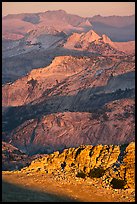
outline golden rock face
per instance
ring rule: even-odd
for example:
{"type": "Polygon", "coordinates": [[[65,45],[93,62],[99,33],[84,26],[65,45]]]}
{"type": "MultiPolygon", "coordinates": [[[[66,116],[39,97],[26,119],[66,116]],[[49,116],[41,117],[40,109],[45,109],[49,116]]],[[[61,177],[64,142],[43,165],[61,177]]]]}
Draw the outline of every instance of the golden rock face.
{"type": "Polygon", "coordinates": [[[32,162],[29,167],[24,168],[20,171],[32,172],[30,171],[41,171],[50,174],[66,173],[74,176],[83,178],[88,177],[92,179],[101,179],[110,185],[114,188],[134,188],[134,183],[135,177],[134,179],[135,165],[135,143],[133,142],[127,145],[99,145],[95,146],[87,145],[83,145],[77,148],[73,148],[65,149],[62,153],[56,152],[37,159],[32,162]]]}

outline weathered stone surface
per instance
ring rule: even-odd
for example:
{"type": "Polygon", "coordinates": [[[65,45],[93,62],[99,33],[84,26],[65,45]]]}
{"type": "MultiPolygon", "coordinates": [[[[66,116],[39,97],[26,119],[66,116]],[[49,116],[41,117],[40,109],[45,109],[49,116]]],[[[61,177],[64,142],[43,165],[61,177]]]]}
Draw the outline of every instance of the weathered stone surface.
{"type": "Polygon", "coordinates": [[[123,174],[123,179],[126,180],[127,184],[126,185],[127,189],[128,187],[130,188],[134,187],[135,177],[135,143],[131,142],[133,143],[130,143],[127,147],[125,151],[125,155],[123,160],[123,164],[120,169],[120,172],[124,173],[123,174]]]}
{"type": "Polygon", "coordinates": [[[75,176],[78,178],[84,178],[89,177],[94,180],[98,181],[99,178],[103,186],[111,186],[114,188],[134,188],[135,158],[135,143],[133,142],[127,145],[117,146],[119,145],[99,145],[95,146],[87,145],[83,145],[77,148],[73,148],[65,149],[62,153],[56,152],[37,159],[33,161],[29,167],[22,169],[22,171],[43,171],[47,173],[56,175],[58,179],[71,177],[75,176]]]}

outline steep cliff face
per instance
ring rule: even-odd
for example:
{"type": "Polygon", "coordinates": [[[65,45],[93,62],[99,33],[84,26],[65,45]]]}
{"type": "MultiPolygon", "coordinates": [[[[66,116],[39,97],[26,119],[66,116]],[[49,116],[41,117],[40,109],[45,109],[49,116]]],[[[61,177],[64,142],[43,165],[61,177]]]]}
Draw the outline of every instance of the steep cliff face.
{"type": "Polygon", "coordinates": [[[84,178],[90,177],[93,180],[97,179],[101,181],[103,185],[108,185],[114,188],[134,188],[135,178],[134,176],[135,172],[135,143],[134,142],[124,145],[101,145],[93,146],[89,145],[87,146],[83,145],[77,148],[72,148],[66,149],[61,153],[57,151],[52,154],[44,156],[44,157],[34,160],[29,167],[24,168],[20,171],[29,173],[39,171],[58,176],[61,174],[68,177],[74,176],[84,178]]]}

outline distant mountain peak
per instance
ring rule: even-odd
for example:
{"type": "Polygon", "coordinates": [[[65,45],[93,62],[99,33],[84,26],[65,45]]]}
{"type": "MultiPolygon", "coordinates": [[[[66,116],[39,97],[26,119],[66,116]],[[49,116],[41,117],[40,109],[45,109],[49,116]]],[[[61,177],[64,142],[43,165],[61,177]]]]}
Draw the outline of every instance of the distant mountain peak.
{"type": "Polygon", "coordinates": [[[63,13],[67,13],[65,10],[61,9],[60,9],[56,11],[63,13]]]}
{"type": "Polygon", "coordinates": [[[66,11],[62,9],[57,9],[59,10],[48,10],[48,12],[57,12],[66,13],[66,11]]]}
{"type": "Polygon", "coordinates": [[[55,13],[66,14],[68,13],[64,10],[61,9],[57,10],[49,10],[44,13],[55,13]]]}
{"type": "Polygon", "coordinates": [[[90,40],[91,41],[95,41],[100,39],[101,37],[93,30],[88,31],[85,35],[85,38],[90,40]]]}
{"type": "Polygon", "coordinates": [[[86,19],[87,20],[82,22],[77,26],[82,27],[89,27],[90,26],[91,28],[92,24],[88,21],[90,20],[86,19]]]}
{"type": "Polygon", "coordinates": [[[111,40],[107,35],[103,34],[102,37],[102,41],[103,39],[104,43],[111,43],[112,41],[111,40]]]}

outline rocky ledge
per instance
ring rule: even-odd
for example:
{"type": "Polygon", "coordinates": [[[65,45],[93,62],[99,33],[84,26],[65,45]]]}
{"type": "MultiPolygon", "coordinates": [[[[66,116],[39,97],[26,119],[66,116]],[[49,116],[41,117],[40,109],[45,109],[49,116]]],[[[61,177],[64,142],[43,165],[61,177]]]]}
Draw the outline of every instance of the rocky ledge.
{"type": "Polygon", "coordinates": [[[48,174],[53,175],[56,180],[74,180],[81,179],[90,180],[92,183],[101,184],[101,186],[106,188],[121,189],[134,189],[135,179],[134,175],[135,169],[135,143],[131,142],[130,144],[118,145],[99,145],[95,146],[87,145],[83,145],[77,148],[72,148],[66,149],[62,152],[57,151],[51,154],[44,155],[40,158],[36,159],[27,167],[21,169],[21,172],[25,172],[29,174],[36,172],[40,172],[48,174]]]}

